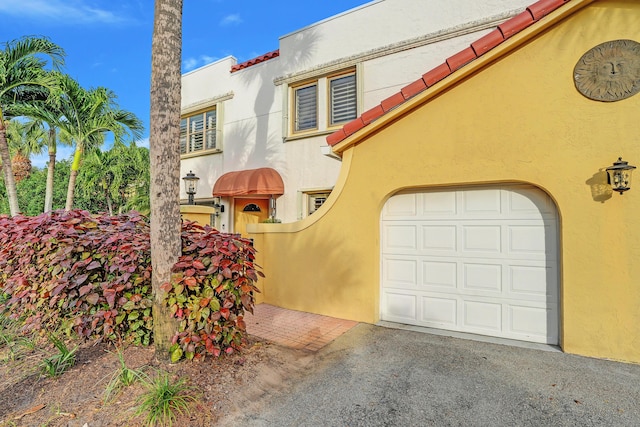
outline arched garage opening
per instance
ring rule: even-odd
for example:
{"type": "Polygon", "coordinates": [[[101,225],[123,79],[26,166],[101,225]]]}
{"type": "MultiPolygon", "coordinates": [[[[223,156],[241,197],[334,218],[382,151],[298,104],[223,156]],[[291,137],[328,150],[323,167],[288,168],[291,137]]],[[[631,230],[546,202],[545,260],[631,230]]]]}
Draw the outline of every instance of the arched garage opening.
{"type": "Polygon", "coordinates": [[[381,320],[419,326],[540,343],[559,344],[559,296],[558,217],[555,205],[546,193],[531,185],[502,185],[477,187],[418,190],[399,193],[390,197],[383,207],[381,218],[381,320]]]}

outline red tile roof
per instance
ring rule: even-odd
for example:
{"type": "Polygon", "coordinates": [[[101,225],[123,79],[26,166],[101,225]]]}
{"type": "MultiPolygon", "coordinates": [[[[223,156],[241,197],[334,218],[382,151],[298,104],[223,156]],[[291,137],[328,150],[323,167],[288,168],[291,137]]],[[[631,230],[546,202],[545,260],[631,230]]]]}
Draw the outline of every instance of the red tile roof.
{"type": "Polygon", "coordinates": [[[509,38],[523,30],[558,8],[572,0],[540,0],[526,8],[526,10],[501,24],[497,29],[482,37],[463,50],[450,57],[442,64],[425,73],[421,78],[406,86],[399,92],[389,97],[354,120],[346,124],[342,128],[326,137],[328,145],[333,146],[337,144],[411,98],[427,89],[497,46],[509,38]]]}
{"type": "Polygon", "coordinates": [[[278,49],[249,60],[239,64],[234,65],[230,68],[232,73],[240,70],[257,64],[275,58],[279,56],[279,49],[278,49]]]}

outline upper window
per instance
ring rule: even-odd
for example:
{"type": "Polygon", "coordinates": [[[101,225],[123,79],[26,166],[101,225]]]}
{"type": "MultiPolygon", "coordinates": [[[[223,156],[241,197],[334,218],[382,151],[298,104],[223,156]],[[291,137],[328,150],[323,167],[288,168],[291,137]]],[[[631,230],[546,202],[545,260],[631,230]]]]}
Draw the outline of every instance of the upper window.
{"type": "Polygon", "coordinates": [[[197,153],[218,148],[216,144],[216,123],[217,117],[215,109],[187,116],[181,119],[180,132],[180,150],[181,154],[197,153]]]}
{"type": "Polygon", "coordinates": [[[357,82],[355,70],[344,73],[323,77],[313,81],[308,81],[303,84],[292,87],[292,129],[294,133],[314,131],[324,131],[332,127],[347,123],[357,117],[357,82]]]}
{"type": "Polygon", "coordinates": [[[315,83],[294,89],[295,117],[295,121],[294,128],[296,132],[317,129],[317,84],[315,83]]]}
{"type": "Polygon", "coordinates": [[[356,77],[354,73],[349,75],[336,77],[329,80],[330,94],[330,126],[354,120],[357,116],[356,89],[356,77]]]}

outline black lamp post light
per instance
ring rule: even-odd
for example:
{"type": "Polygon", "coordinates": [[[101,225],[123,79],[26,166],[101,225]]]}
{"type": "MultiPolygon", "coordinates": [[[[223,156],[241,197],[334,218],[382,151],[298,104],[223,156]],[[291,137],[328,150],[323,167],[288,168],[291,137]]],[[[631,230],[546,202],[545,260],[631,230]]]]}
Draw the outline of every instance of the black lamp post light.
{"type": "Polygon", "coordinates": [[[613,191],[617,191],[622,195],[626,191],[630,189],[632,172],[636,167],[628,164],[628,162],[623,160],[620,156],[617,161],[611,166],[606,169],[608,175],[608,179],[613,191]]]}
{"type": "Polygon", "coordinates": [[[200,178],[195,175],[191,170],[186,176],[182,178],[184,181],[185,187],[185,191],[188,196],[188,205],[194,205],[194,197],[197,191],[198,182],[200,178]]]}

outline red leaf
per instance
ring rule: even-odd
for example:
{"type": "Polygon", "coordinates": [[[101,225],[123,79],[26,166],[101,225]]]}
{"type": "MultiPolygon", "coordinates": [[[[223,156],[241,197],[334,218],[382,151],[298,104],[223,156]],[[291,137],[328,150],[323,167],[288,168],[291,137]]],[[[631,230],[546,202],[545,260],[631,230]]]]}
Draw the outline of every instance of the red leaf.
{"type": "Polygon", "coordinates": [[[243,331],[246,331],[246,324],[243,319],[239,318],[238,318],[236,322],[237,327],[243,331]]]}
{"type": "Polygon", "coordinates": [[[229,279],[232,278],[232,273],[230,269],[231,268],[224,268],[222,272],[222,274],[224,277],[229,279]]]}
{"type": "Polygon", "coordinates": [[[111,289],[106,289],[102,292],[110,308],[113,308],[115,303],[115,298],[116,294],[115,290],[111,289]]]}
{"type": "Polygon", "coordinates": [[[88,302],[93,305],[94,305],[98,302],[99,298],[99,295],[96,293],[92,293],[88,295],[87,294],[86,301],[88,302]]]}
{"type": "Polygon", "coordinates": [[[193,263],[193,267],[197,269],[202,270],[206,268],[204,264],[199,260],[195,260],[193,263]]]}
{"type": "Polygon", "coordinates": [[[86,273],[78,276],[74,279],[74,283],[77,285],[81,285],[83,283],[88,279],[89,275],[90,274],[86,273]]]}
{"type": "Polygon", "coordinates": [[[171,291],[172,289],[172,285],[168,282],[164,282],[160,287],[160,289],[167,293],[171,291]]]}
{"type": "Polygon", "coordinates": [[[230,310],[227,308],[221,308],[220,311],[220,313],[223,318],[228,320],[230,315],[230,310]]]}
{"type": "Polygon", "coordinates": [[[221,351],[218,347],[214,347],[212,352],[215,357],[219,357],[221,353],[221,351]]]}
{"type": "Polygon", "coordinates": [[[191,287],[193,287],[197,285],[197,280],[193,277],[185,277],[183,280],[186,286],[191,287]]]}
{"type": "Polygon", "coordinates": [[[93,285],[91,284],[87,284],[89,285],[82,286],[79,290],[79,296],[82,296],[88,293],[93,289],[93,285]]]}
{"type": "Polygon", "coordinates": [[[55,288],[51,294],[53,296],[55,296],[59,294],[66,286],[66,284],[64,283],[62,284],[61,284],[56,287],[55,288]]]}
{"type": "Polygon", "coordinates": [[[86,268],[88,270],[92,270],[101,267],[101,263],[98,261],[93,260],[86,268]]]}

